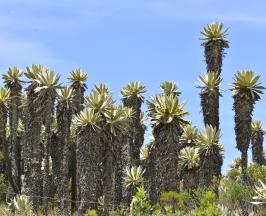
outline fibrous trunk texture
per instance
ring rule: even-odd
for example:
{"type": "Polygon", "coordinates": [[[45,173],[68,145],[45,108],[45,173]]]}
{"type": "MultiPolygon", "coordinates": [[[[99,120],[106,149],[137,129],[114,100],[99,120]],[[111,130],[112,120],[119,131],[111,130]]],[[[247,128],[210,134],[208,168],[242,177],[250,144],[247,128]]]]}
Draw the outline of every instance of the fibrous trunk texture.
{"type": "Polygon", "coordinates": [[[48,198],[46,198],[50,196],[51,187],[50,174],[50,169],[49,165],[50,161],[50,151],[52,134],[51,127],[53,114],[54,112],[54,98],[53,93],[48,92],[45,103],[45,116],[44,120],[45,128],[45,134],[43,146],[44,152],[44,160],[43,179],[43,197],[44,195],[43,202],[44,214],[47,215],[48,213],[48,198]]]}
{"type": "MultiPolygon", "coordinates": [[[[98,157],[99,153],[99,147],[100,142],[99,137],[99,131],[94,131],[96,130],[89,126],[85,127],[79,129],[78,137],[77,142],[77,167],[79,171],[79,179],[78,179],[80,190],[80,204],[78,210],[78,215],[83,216],[87,209],[94,209],[98,206],[96,205],[97,201],[97,189],[98,177],[100,158],[98,157]]],[[[111,176],[108,177],[111,178],[111,176]]]]}
{"type": "MultiPolygon", "coordinates": [[[[77,140],[74,139],[70,149],[70,164],[69,168],[71,179],[71,200],[75,201],[79,201],[80,200],[79,195],[79,191],[77,179],[79,179],[79,170],[77,169],[76,154],[76,146],[77,140]]],[[[84,101],[84,97],[85,87],[80,85],[76,85],[74,83],[71,87],[73,88],[74,95],[73,100],[73,112],[76,116],[79,112],[83,110],[84,101]]],[[[71,206],[71,208],[72,212],[76,211],[78,207],[76,203],[77,202],[73,202],[71,206]]]]}
{"type": "MultiPolygon", "coordinates": [[[[10,171],[10,169],[8,165],[9,162],[7,157],[5,156],[8,156],[8,149],[6,135],[7,114],[7,111],[5,105],[2,103],[0,103],[0,150],[2,155],[3,153],[3,157],[1,157],[6,159],[4,161],[3,158],[0,162],[0,174],[6,174],[8,177],[13,174],[10,171]]],[[[3,198],[4,200],[4,198],[1,194],[1,198],[3,198]]]]}
{"type": "Polygon", "coordinates": [[[251,129],[252,115],[254,105],[254,101],[250,100],[248,97],[244,97],[237,94],[235,95],[234,96],[234,103],[233,107],[235,111],[235,118],[234,116],[235,124],[236,144],[237,149],[242,152],[241,153],[241,167],[244,171],[247,167],[248,160],[247,159],[247,154],[251,137],[251,133],[252,127],[251,129]]]}
{"type": "Polygon", "coordinates": [[[220,40],[214,40],[216,41],[211,41],[205,44],[205,59],[207,66],[207,71],[212,71],[218,73],[219,77],[220,76],[222,67],[222,59],[224,54],[223,51],[224,49],[220,40]]]}
{"type": "Polygon", "coordinates": [[[72,115],[71,106],[66,102],[68,101],[59,101],[57,107],[57,114],[56,112],[57,118],[58,127],[57,140],[58,140],[57,147],[58,148],[57,152],[60,153],[55,156],[58,157],[58,169],[56,175],[57,178],[56,181],[58,184],[54,185],[56,186],[56,198],[58,199],[57,206],[57,207],[62,215],[69,215],[70,213],[69,209],[70,211],[68,200],[67,202],[68,196],[68,161],[69,157],[70,137],[70,128],[72,119],[72,115]]]}
{"type": "Polygon", "coordinates": [[[16,84],[11,86],[6,86],[11,89],[10,94],[10,99],[8,107],[9,111],[10,127],[10,138],[8,151],[9,157],[11,160],[12,177],[14,181],[17,186],[19,194],[21,191],[21,148],[17,131],[19,121],[20,111],[20,107],[21,103],[20,99],[21,91],[22,88],[20,84],[16,84]]]}
{"type": "Polygon", "coordinates": [[[197,169],[187,169],[185,170],[184,171],[182,176],[183,182],[183,188],[186,190],[192,190],[197,188],[199,179],[199,174],[197,169]]]}
{"type": "Polygon", "coordinates": [[[156,191],[155,200],[158,201],[161,194],[165,191],[178,191],[178,160],[180,148],[179,140],[182,130],[178,122],[173,122],[169,124],[161,124],[155,127],[153,132],[155,140],[153,148],[151,152],[151,156],[153,160],[154,166],[154,174],[156,175],[155,186],[154,191],[156,191]]]}
{"type": "Polygon", "coordinates": [[[123,143],[121,143],[121,139],[120,141],[115,143],[114,148],[114,161],[113,159],[114,165],[113,163],[114,169],[114,178],[115,176],[114,183],[114,202],[115,208],[118,208],[121,202],[122,202],[123,194],[123,172],[125,168],[125,164],[123,159],[122,148],[123,143]]]}
{"type": "Polygon", "coordinates": [[[150,198],[152,204],[155,204],[157,201],[157,194],[155,190],[157,179],[155,167],[156,159],[156,153],[155,155],[156,148],[154,147],[154,143],[152,143],[148,146],[149,152],[149,156],[146,162],[145,163],[145,169],[144,178],[146,183],[145,185],[148,191],[149,196],[149,200],[150,198]]]}
{"type": "Polygon", "coordinates": [[[34,93],[34,89],[29,89],[27,99],[27,106],[25,126],[26,132],[25,136],[26,140],[25,145],[23,148],[24,157],[24,171],[25,189],[24,191],[25,195],[29,196],[32,202],[34,210],[37,212],[40,206],[41,202],[40,196],[42,191],[40,185],[42,185],[41,175],[41,165],[42,161],[41,152],[40,137],[42,122],[43,118],[42,111],[39,107],[40,107],[41,101],[39,101],[38,94],[34,93]]]}
{"type": "Polygon", "coordinates": [[[213,181],[215,180],[219,182],[219,180],[221,177],[221,168],[223,163],[223,159],[222,155],[218,152],[212,152],[212,153],[207,155],[203,152],[202,151],[200,158],[201,163],[200,164],[198,180],[199,178],[199,187],[206,188],[212,185],[213,181]]]}
{"type": "Polygon", "coordinates": [[[218,89],[216,90],[211,92],[205,91],[207,92],[201,92],[200,96],[201,98],[201,104],[204,120],[204,124],[206,125],[210,125],[214,127],[216,127],[216,129],[219,129],[219,91],[218,89]]]}
{"type": "Polygon", "coordinates": [[[115,144],[115,140],[114,136],[109,133],[109,131],[105,131],[104,136],[102,140],[104,145],[103,158],[103,180],[102,178],[103,184],[103,197],[104,203],[102,216],[107,216],[113,204],[114,190],[113,184],[114,174],[113,166],[114,160],[113,153],[113,145],[115,144]]]}
{"type": "Polygon", "coordinates": [[[130,124],[127,134],[127,139],[128,139],[126,143],[128,149],[127,151],[129,155],[128,157],[129,161],[128,160],[127,165],[132,166],[136,166],[140,165],[140,149],[143,144],[144,140],[145,127],[141,124],[141,108],[142,100],[141,98],[136,96],[131,96],[133,97],[125,98],[123,99],[123,103],[125,107],[133,108],[131,109],[134,111],[132,121],[130,124]]]}
{"type": "Polygon", "coordinates": [[[253,130],[252,133],[251,139],[252,149],[252,158],[253,162],[258,163],[256,164],[262,165],[264,164],[264,160],[263,147],[263,139],[264,134],[263,130],[259,131],[257,131],[253,130]]]}

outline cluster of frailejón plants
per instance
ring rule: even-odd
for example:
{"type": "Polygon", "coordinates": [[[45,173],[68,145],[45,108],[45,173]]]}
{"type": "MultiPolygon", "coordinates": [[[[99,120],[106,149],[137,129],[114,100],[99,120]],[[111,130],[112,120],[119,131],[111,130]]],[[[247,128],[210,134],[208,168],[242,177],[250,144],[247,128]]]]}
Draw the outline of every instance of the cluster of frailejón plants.
{"type": "MultiPolygon", "coordinates": [[[[224,149],[220,141],[219,99],[221,95],[220,86],[222,79],[222,62],[224,55],[224,49],[229,48],[229,43],[226,39],[227,31],[220,22],[207,25],[201,33],[207,68],[206,73],[200,76],[198,85],[205,128],[199,130],[188,120],[189,114],[186,110],[184,101],[180,100],[181,91],[173,81],[166,81],[161,84],[161,92],[146,100],[147,113],[143,113],[141,109],[144,102],[144,93],[148,90],[139,82],[131,82],[121,90],[122,105],[117,105],[107,85],[103,84],[96,85],[87,93],[87,73],[80,69],[74,69],[70,74],[70,85],[66,86],[60,83],[60,75],[43,65],[32,65],[23,70],[16,67],[11,68],[2,76],[4,86],[0,88],[0,175],[5,177],[2,201],[7,200],[11,203],[11,212],[19,211],[22,205],[30,209],[30,215],[39,214],[48,215],[52,208],[60,215],[70,215],[74,213],[80,215],[110,215],[125,209],[131,211],[131,215],[151,215],[152,207],[159,203],[167,205],[164,209],[154,210],[154,215],[164,215],[168,212],[185,211],[184,197],[192,195],[205,198],[193,206],[199,207],[192,215],[202,215],[208,209],[218,215],[225,207],[218,207],[215,200],[219,193],[231,188],[221,189],[224,179],[221,172],[223,161],[224,149]],[[147,118],[150,122],[153,138],[149,144],[144,144],[144,138],[147,118]],[[204,196],[193,192],[207,189],[212,188],[211,192],[205,191],[204,196]],[[178,211],[176,201],[181,207],[178,211]]],[[[263,152],[263,140],[264,132],[261,121],[252,121],[252,114],[255,103],[259,100],[264,88],[259,81],[260,77],[250,70],[240,70],[233,78],[233,83],[230,88],[233,92],[235,119],[236,147],[241,151],[241,156],[232,166],[234,171],[229,174],[238,176],[239,184],[233,188],[257,184],[250,181],[247,154],[251,142],[252,148],[252,160],[259,166],[265,165],[265,158],[263,152]]],[[[259,179],[259,185],[255,187],[254,204],[265,204],[265,184],[263,179],[259,179]]],[[[248,215],[246,205],[242,205],[242,215],[248,215]]]]}

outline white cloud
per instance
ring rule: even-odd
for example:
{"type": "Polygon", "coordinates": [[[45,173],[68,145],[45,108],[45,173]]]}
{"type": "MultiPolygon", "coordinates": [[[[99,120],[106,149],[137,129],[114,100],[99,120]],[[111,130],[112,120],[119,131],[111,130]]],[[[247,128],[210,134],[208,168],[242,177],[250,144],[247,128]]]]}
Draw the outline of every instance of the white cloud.
{"type": "Polygon", "coordinates": [[[39,63],[47,65],[52,68],[60,66],[61,70],[65,69],[70,63],[63,60],[53,55],[53,54],[45,45],[40,42],[36,41],[32,41],[16,39],[0,37],[0,46],[1,72],[6,71],[8,67],[13,66],[25,67],[25,66],[33,64],[39,64],[39,63]]]}

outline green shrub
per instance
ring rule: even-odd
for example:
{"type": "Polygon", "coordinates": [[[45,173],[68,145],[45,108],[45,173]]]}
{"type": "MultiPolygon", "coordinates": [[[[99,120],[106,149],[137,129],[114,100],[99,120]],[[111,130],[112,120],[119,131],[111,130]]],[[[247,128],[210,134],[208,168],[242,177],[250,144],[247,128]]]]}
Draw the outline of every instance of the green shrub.
{"type": "Polygon", "coordinates": [[[176,192],[171,191],[167,192],[164,192],[161,197],[160,199],[160,203],[165,207],[171,207],[172,212],[176,212],[177,210],[181,211],[185,211],[189,205],[188,204],[190,197],[189,193],[187,191],[183,191],[178,193],[176,192]]]}
{"type": "Polygon", "coordinates": [[[220,195],[219,197],[220,203],[226,206],[230,210],[234,210],[240,208],[243,203],[243,202],[247,203],[251,201],[253,194],[254,196],[254,191],[252,186],[245,185],[240,181],[236,181],[228,180],[228,182],[226,182],[224,187],[223,190],[220,191],[220,195]]]}
{"type": "Polygon", "coordinates": [[[136,192],[135,196],[134,196],[130,206],[130,215],[135,216],[147,216],[151,215],[149,214],[151,209],[151,205],[147,197],[146,192],[144,188],[144,186],[141,186],[137,188],[137,192],[136,192]]]}
{"type": "Polygon", "coordinates": [[[98,216],[97,212],[94,210],[88,210],[87,212],[87,216],[98,216]]]}
{"type": "Polygon", "coordinates": [[[194,216],[222,216],[222,215],[218,207],[217,206],[217,197],[215,193],[213,191],[209,190],[203,191],[203,190],[198,192],[198,197],[200,204],[200,206],[191,214],[194,216]]]}
{"type": "Polygon", "coordinates": [[[248,166],[247,171],[248,175],[256,182],[259,180],[264,180],[266,177],[266,166],[255,164],[257,163],[252,163],[248,166]]]}

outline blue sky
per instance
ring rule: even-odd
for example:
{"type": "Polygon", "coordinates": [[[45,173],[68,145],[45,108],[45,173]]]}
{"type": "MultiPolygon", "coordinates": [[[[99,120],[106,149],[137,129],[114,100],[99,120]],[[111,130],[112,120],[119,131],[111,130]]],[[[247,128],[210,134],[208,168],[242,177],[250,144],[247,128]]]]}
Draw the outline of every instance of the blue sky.
{"type": "MultiPolygon", "coordinates": [[[[262,82],[266,84],[266,77],[264,72],[266,68],[265,50],[266,44],[266,28],[265,1],[230,0],[182,0],[92,0],[86,1],[78,0],[74,1],[52,0],[41,1],[31,0],[0,0],[0,74],[4,74],[9,66],[18,66],[22,68],[33,63],[40,63],[45,64],[57,72],[61,74],[62,82],[67,82],[67,77],[72,69],[80,67],[89,73],[88,86],[90,90],[95,83],[103,82],[108,84],[116,100],[120,100],[120,89],[130,81],[140,81],[147,87],[148,91],[145,95],[147,99],[152,95],[160,91],[159,87],[160,83],[166,80],[174,80],[182,91],[181,100],[187,100],[186,108],[190,113],[189,119],[201,129],[203,127],[199,96],[199,89],[196,88],[198,75],[202,74],[206,68],[204,60],[203,49],[200,45],[200,32],[205,24],[215,21],[222,21],[229,29],[228,41],[231,43],[224,60],[222,74],[223,80],[222,84],[223,98],[221,98],[220,113],[222,133],[221,143],[225,146],[224,170],[239,153],[235,148],[235,140],[231,93],[228,88],[236,71],[242,69],[252,69],[257,73],[262,75],[262,82]]],[[[264,95],[261,100],[255,105],[254,119],[260,119],[266,122],[265,110],[266,100],[264,95]]]]}

